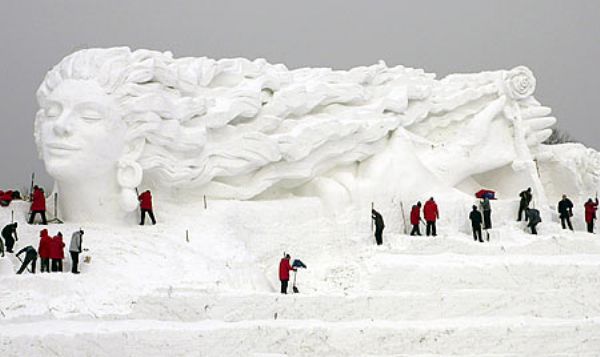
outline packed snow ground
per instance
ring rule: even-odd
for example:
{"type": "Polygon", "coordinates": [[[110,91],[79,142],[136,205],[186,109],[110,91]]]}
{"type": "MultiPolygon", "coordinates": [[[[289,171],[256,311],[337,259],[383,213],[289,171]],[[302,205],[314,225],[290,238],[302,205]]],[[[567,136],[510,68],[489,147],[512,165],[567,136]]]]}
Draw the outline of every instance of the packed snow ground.
{"type": "MultiPolygon", "coordinates": [[[[514,222],[516,201],[495,201],[494,224],[489,243],[475,243],[467,229],[465,205],[440,202],[441,218],[437,238],[405,236],[398,209],[383,208],[386,225],[383,247],[375,247],[371,232],[369,210],[330,211],[316,199],[296,198],[288,200],[248,202],[220,201],[194,205],[157,202],[157,226],[116,227],[84,223],[84,246],[92,262],[81,265],[82,274],[14,274],[19,265],[12,254],[0,259],[0,356],[88,356],[105,355],[162,356],[166,355],[249,356],[599,356],[600,352],[600,237],[586,233],[562,231],[556,222],[543,221],[538,237],[525,232],[523,223],[514,222]],[[300,294],[284,296],[278,294],[277,266],[284,250],[309,265],[297,274],[300,294]]],[[[37,248],[40,226],[24,224],[29,204],[15,201],[9,208],[0,208],[0,222],[9,223],[12,210],[19,225],[16,251],[30,243],[37,248]]],[[[49,225],[51,235],[61,230],[68,240],[79,224],[49,225]]],[[[70,260],[65,258],[65,272],[70,270],[70,260]]]]}

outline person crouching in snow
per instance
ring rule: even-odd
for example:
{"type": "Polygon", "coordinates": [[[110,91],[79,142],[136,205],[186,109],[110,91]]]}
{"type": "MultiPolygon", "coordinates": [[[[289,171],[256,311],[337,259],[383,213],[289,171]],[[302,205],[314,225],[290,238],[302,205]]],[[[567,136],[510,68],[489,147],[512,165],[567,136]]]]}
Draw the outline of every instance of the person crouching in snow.
{"type": "Polygon", "coordinates": [[[382,245],[383,241],[383,239],[382,234],[385,227],[384,221],[382,215],[378,212],[376,210],[372,209],[372,219],[374,220],[375,224],[375,234],[376,244],[378,245],[382,245]]]}
{"type": "Polygon", "coordinates": [[[33,224],[35,215],[38,213],[41,215],[43,225],[47,225],[46,214],[46,200],[44,190],[36,185],[34,188],[32,196],[31,213],[29,219],[29,224],[33,224]]]}
{"type": "Polygon", "coordinates": [[[289,272],[291,271],[295,271],[296,269],[291,266],[290,261],[291,258],[289,254],[286,254],[281,260],[279,266],[279,279],[281,283],[281,294],[287,294],[287,290],[289,279],[289,272]]]}
{"type": "Polygon", "coordinates": [[[50,246],[50,257],[52,260],[52,272],[63,272],[64,247],[65,245],[63,241],[63,236],[60,231],[56,236],[52,238],[50,246]]]}
{"type": "Polygon", "coordinates": [[[72,237],[70,243],[69,251],[71,256],[72,262],[72,274],[79,274],[78,267],[79,259],[79,255],[82,251],[82,238],[84,231],[80,229],[72,234],[72,237]]]}
{"type": "Polygon", "coordinates": [[[473,237],[475,241],[484,242],[482,238],[482,226],[481,228],[482,220],[482,216],[480,212],[478,211],[477,206],[473,205],[472,210],[469,216],[469,218],[471,221],[472,229],[473,233],[473,237]]]}
{"type": "Polygon", "coordinates": [[[531,230],[531,234],[537,235],[537,233],[536,226],[542,221],[541,219],[539,210],[531,208],[527,208],[525,211],[526,218],[528,222],[528,226],[529,226],[531,230]]]}
{"type": "Polygon", "coordinates": [[[412,228],[410,235],[412,236],[416,235],[421,236],[419,224],[420,224],[421,217],[420,216],[421,203],[420,201],[415,205],[413,205],[411,210],[410,217],[412,228]]]}
{"type": "Polygon", "coordinates": [[[52,242],[52,238],[48,234],[47,229],[43,229],[40,233],[40,239],[38,249],[38,253],[41,261],[41,265],[40,272],[50,272],[50,253],[52,242]]]}
{"type": "Polygon", "coordinates": [[[432,196],[425,204],[423,210],[426,223],[426,235],[428,236],[432,235],[434,237],[437,235],[436,230],[436,220],[439,219],[439,213],[437,204],[435,202],[432,196]]]}
{"type": "Polygon", "coordinates": [[[532,190],[530,186],[529,188],[519,193],[520,199],[519,205],[518,216],[517,221],[521,221],[522,217],[522,213],[525,212],[525,216],[527,217],[526,215],[526,211],[529,207],[529,205],[532,200],[532,190]]]}
{"type": "Polygon", "coordinates": [[[588,200],[584,205],[585,209],[585,219],[587,226],[587,232],[590,233],[594,233],[594,221],[596,218],[596,212],[598,205],[598,199],[597,196],[594,203],[590,197],[588,200]]]}
{"type": "Polygon", "coordinates": [[[31,245],[28,246],[20,250],[16,255],[18,258],[22,253],[26,253],[25,259],[24,260],[20,268],[17,272],[17,274],[22,274],[22,272],[26,269],[30,262],[32,268],[31,273],[35,273],[36,264],[37,258],[38,255],[36,251],[31,245]]]}
{"type": "Polygon", "coordinates": [[[145,215],[147,212],[154,226],[156,223],[155,218],[153,213],[152,198],[151,192],[148,189],[141,194],[139,195],[138,199],[140,203],[141,217],[140,225],[144,225],[145,215]]]}

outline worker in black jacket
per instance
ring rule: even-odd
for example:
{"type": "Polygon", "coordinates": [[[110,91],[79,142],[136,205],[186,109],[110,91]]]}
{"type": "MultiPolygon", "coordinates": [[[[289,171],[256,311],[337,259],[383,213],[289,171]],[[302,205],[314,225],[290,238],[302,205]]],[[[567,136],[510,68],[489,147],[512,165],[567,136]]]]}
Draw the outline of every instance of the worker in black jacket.
{"type": "Polygon", "coordinates": [[[570,218],[573,214],[572,212],[573,204],[570,199],[567,198],[566,194],[562,194],[562,200],[558,204],[558,210],[561,223],[563,229],[566,229],[566,223],[572,232],[573,228],[570,218]]]}
{"type": "Polygon", "coordinates": [[[482,216],[480,212],[478,210],[476,205],[472,205],[472,210],[469,216],[469,218],[471,221],[472,229],[473,233],[473,237],[475,241],[483,242],[482,235],[482,216]]]}
{"type": "Polygon", "coordinates": [[[6,247],[6,251],[9,253],[13,253],[13,248],[16,240],[18,242],[18,238],[16,230],[18,225],[15,221],[14,223],[9,224],[4,227],[1,232],[2,238],[4,239],[6,247]]]}
{"type": "Polygon", "coordinates": [[[35,273],[36,262],[37,260],[38,255],[36,250],[30,245],[29,245],[19,251],[16,255],[18,258],[22,253],[26,253],[25,258],[20,268],[16,274],[20,274],[26,269],[30,262],[32,267],[31,273],[35,273]]]}
{"type": "Polygon", "coordinates": [[[374,220],[375,226],[375,234],[376,244],[378,245],[382,245],[383,241],[382,234],[385,227],[384,221],[382,215],[378,212],[376,210],[372,209],[372,219],[374,220]]]}
{"type": "MultiPolygon", "coordinates": [[[[532,191],[530,186],[528,189],[523,191],[519,194],[520,198],[518,217],[517,221],[521,221],[522,217],[522,215],[529,207],[529,205],[532,199],[532,191]]],[[[525,213],[525,218],[527,221],[527,216],[525,213]]]]}

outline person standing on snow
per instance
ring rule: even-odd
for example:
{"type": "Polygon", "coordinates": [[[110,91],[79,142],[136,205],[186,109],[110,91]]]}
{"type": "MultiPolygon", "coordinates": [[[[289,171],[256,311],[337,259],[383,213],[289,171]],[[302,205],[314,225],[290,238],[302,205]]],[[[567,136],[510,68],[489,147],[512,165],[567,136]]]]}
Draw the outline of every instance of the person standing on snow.
{"type": "Polygon", "coordinates": [[[63,236],[60,231],[56,236],[52,238],[50,246],[50,257],[52,260],[52,272],[62,272],[63,270],[64,249],[65,245],[63,241],[63,236]]]}
{"type": "Polygon", "coordinates": [[[482,221],[482,217],[481,213],[477,210],[477,206],[473,204],[472,209],[470,213],[469,218],[471,221],[473,236],[473,237],[475,241],[484,242],[482,238],[482,226],[481,228],[482,221]]]}
{"type": "Polygon", "coordinates": [[[420,201],[415,205],[413,205],[411,210],[410,217],[411,225],[413,226],[410,235],[412,236],[416,235],[421,236],[420,229],[420,223],[421,219],[420,215],[421,203],[420,201]]]}
{"type": "Polygon", "coordinates": [[[31,212],[28,224],[33,224],[35,215],[38,213],[41,215],[43,225],[47,225],[46,214],[45,215],[46,209],[46,200],[43,189],[36,185],[33,192],[32,197],[31,212]]]}
{"type": "Polygon", "coordinates": [[[291,266],[290,261],[291,258],[289,254],[285,254],[284,258],[281,259],[279,266],[279,279],[281,283],[281,294],[287,294],[287,290],[289,279],[289,272],[291,271],[295,271],[296,269],[291,266]]]}
{"type": "Polygon", "coordinates": [[[437,236],[436,229],[436,220],[439,219],[439,213],[437,204],[435,202],[432,196],[425,204],[423,210],[426,223],[426,236],[432,235],[433,237],[437,236]]]}
{"type": "Polygon", "coordinates": [[[78,267],[79,259],[79,255],[82,251],[82,238],[84,231],[80,229],[72,234],[72,237],[70,243],[69,251],[71,256],[72,262],[72,274],[79,274],[78,267]]]}
{"type": "Polygon", "coordinates": [[[531,234],[536,235],[537,235],[537,231],[536,226],[543,221],[541,219],[540,213],[537,209],[533,209],[527,208],[525,211],[526,216],[526,220],[529,221],[528,226],[531,230],[531,234]]]}
{"type": "Polygon", "coordinates": [[[25,252],[26,254],[25,258],[20,268],[17,272],[17,274],[22,274],[22,272],[26,269],[30,262],[31,262],[31,266],[32,268],[31,273],[35,274],[35,272],[37,257],[38,256],[36,251],[33,247],[29,245],[19,251],[16,255],[18,257],[23,253],[25,252]]]}
{"type": "Polygon", "coordinates": [[[153,213],[152,196],[150,191],[146,189],[146,191],[139,195],[138,199],[140,203],[141,214],[141,218],[140,225],[144,225],[145,215],[147,212],[154,226],[156,223],[155,218],[153,213]]]}
{"type": "Polygon", "coordinates": [[[372,209],[372,219],[374,220],[375,224],[375,234],[376,244],[378,245],[382,245],[383,241],[382,234],[385,227],[384,221],[382,215],[378,212],[376,210],[372,209]]]}
{"type": "MultiPolygon", "coordinates": [[[[531,187],[527,188],[529,189],[523,191],[519,194],[520,198],[518,217],[517,221],[521,221],[522,217],[522,213],[526,211],[527,207],[528,208],[531,201],[532,200],[531,187]]],[[[527,215],[525,215],[525,219],[527,219],[527,215]]]]}
{"type": "Polygon", "coordinates": [[[41,265],[40,272],[50,272],[50,253],[52,242],[52,238],[48,234],[47,228],[40,231],[40,239],[38,249],[39,256],[41,261],[41,265]]]}
{"type": "Polygon", "coordinates": [[[572,212],[573,204],[570,199],[567,198],[566,194],[562,194],[562,200],[558,204],[558,210],[559,216],[561,221],[562,229],[566,229],[566,223],[572,232],[573,228],[570,218],[573,214],[572,212]]]}
{"type": "Polygon", "coordinates": [[[17,232],[16,233],[17,227],[17,222],[14,222],[14,223],[6,225],[2,230],[1,234],[3,239],[4,239],[6,248],[6,252],[11,253],[13,253],[13,248],[16,240],[17,241],[18,241],[17,232]]]}
{"type": "Polygon", "coordinates": [[[482,207],[483,215],[484,228],[485,230],[490,229],[492,228],[491,215],[491,205],[489,197],[485,196],[484,196],[482,201],[480,203],[482,207]]]}
{"type": "Polygon", "coordinates": [[[585,210],[585,219],[587,226],[587,232],[592,233],[594,233],[594,221],[596,218],[596,212],[598,205],[598,199],[597,196],[594,203],[590,197],[587,202],[584,204],[585,210]]]}

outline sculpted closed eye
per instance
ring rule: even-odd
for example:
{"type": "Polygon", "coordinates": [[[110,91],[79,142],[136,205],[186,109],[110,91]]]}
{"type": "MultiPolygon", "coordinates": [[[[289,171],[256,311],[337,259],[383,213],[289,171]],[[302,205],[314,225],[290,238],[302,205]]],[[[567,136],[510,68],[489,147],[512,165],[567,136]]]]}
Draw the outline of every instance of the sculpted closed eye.
{"type": "Polygon", "coordinates": [[[81,117],[85,119],[92,120],[99,120],[103,118],[103,114],[98,111],[93,109],[83,109],[81,113],[81,117]]]}
{"type": "Polygon", "coordinates": [[[61,110],[60,106],[56,105],[52,105],[46,108],[45,108],[44,112],[45,116],[51,118],[59,116],[61,114],[61,110]]]}

